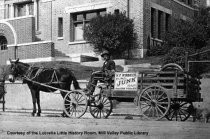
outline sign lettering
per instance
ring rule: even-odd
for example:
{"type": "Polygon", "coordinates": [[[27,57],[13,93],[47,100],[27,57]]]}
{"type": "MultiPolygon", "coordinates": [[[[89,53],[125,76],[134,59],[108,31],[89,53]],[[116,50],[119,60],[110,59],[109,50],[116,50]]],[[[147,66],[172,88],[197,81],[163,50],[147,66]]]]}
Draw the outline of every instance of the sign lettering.
{"type": "Polygon", "coordinates": [[[114,89],[117,90],[121,90],[136,91],[138,88],[138,74],[136,73],[120,72],[116,72],[115,75],[115,80],[114,89]]]}

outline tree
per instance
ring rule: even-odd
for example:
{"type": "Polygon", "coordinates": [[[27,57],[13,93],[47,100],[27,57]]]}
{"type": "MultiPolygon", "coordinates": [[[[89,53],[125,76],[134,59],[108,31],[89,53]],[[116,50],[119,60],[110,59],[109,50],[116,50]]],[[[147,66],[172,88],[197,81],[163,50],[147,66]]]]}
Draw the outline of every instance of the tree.
{"type": "Polygon", "coordinates": [[[114,14],[107,14],[103,16],[98,16],[96,17],[91,19],[89,25],[84,28],[84,38],[91,43],[93,47],[95,52],[98,53],[102,52],[103,50],[107,50],[109,51],[111,55],[115,56],[115,58],[119,58],[127,49],[128,52],[131,48],[132,44],[135,39],[134,34],[134,25],[133,20],[129,19],[124,13],[116,13],[114,14]]]}
{"type": "Polygon", "coordinates": [[[164,59],[164,63],[174,62],[183,65],[184,53],[187,52],[191,53],[191,54],[201,50],[206,47],[208,41],[210,36],[210,19],[209,8],[200,8],[198,12],[193,21],[174,20],[173,25],[167,34],[166,33],[165,43],[164,45],[171,49],[165,56],[164,59]]]}
{"type": "Polygon", "coordinates": [[[197,23],[196,21],[194,22],[179,20],[175,20],[173,23],[173,25],[167,34],[165,40],[167,46],[172,47],[183,47],[195,49],[199,49],[205,46],[206,46],[207,41],[208,39],[207,32],[204,25],[197,23]]]}

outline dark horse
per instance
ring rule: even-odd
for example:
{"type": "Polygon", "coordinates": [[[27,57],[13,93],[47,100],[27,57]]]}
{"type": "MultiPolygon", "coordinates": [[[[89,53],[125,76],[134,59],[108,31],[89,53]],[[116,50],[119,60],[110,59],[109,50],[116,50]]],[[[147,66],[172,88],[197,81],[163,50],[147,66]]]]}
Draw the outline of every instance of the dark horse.
{"type": "MultiPolygon", "coordinates": [[[[73,80],[74,89],[80,89],[79,85],[74,75],[70,70],[71,69],[63,68],[54,69],[52,68],[34,67],[29,65],[25,63],[19,62],[19,58],[18,60],[12,61],[10,60],[11,65],[10,68],[9,82],[14,82],[17,77],[21,77],[23,81],[22,82],[27,84],[31,92],[33,104],[33,109],[32,116],[34,116],[36,112],[36,102],[38,107],[38,111],[37,116],[40,116],[41,111],[40,102],[40,91],[47,92],[51,92],[56,91],[55,87],[56,88],[63,90],[65,90],[70,91],[70,87],[73,80]],[[50,86],[53,88],[48,87],[46,86],[50,86]]],[[[60,91],[61,94],[63,98],[64,98],[67,92],[64,91],[60,91]]],[[[64,112],[62,115],[65,116],[64,112]]]]}

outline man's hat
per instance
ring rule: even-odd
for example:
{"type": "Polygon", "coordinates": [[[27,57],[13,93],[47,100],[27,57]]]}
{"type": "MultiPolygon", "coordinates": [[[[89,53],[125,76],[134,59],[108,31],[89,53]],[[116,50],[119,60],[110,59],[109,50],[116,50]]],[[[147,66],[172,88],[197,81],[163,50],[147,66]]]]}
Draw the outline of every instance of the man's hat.
{"type": "Polygon", "coordinates": [[[106,50],[105,50],[101,53],[101,57],[104,57],[102,56],[106,55],[110,56],[109,52],[106,50]]]}

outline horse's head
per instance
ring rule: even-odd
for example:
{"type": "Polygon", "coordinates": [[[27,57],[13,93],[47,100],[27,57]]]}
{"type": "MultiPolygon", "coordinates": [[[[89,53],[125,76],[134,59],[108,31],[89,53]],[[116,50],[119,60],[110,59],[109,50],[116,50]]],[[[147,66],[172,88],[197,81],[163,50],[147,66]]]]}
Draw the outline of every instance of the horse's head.
{"type": "Polygon", "coordinates": [[[17,77],[22,77],[28,68],[30,66],[23,63],[19,62],[19,59],[18,59],[14,61],[13,62],[10,58],[10,65],[11,63],[10,68],[10,73],[8,78],[10,82],[14,82],[17,77]]]}

